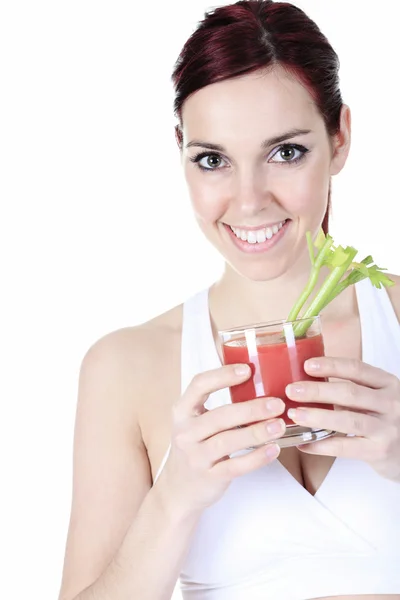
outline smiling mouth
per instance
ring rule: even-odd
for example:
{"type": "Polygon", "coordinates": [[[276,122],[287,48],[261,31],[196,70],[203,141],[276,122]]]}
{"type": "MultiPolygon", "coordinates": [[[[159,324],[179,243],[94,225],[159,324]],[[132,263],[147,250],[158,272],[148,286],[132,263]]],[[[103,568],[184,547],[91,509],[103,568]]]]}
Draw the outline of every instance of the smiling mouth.
{"type": "Polygon", "coordinates": [[[236,237],[237,239],[250,244],[259,244],[263,243],[267,240],[271,240],[275,235],[277,235],[282,228],[289,219],[286,219],[273,225],[267,226],[262,227],[257,229],[249,229],[227,225],[236,237]]]}

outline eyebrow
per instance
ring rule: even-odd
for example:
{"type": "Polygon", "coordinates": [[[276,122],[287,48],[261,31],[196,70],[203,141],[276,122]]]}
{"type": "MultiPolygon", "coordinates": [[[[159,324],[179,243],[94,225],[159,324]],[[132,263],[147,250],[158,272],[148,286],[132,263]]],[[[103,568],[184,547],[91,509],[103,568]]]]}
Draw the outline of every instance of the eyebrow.
{"type": "MultiPolygon", "coordinates": [[[[278,144],[293,138],[300,135],[306,135],[312,132],[311,130],[301,129],[292,129],[292,130],[265,140],[261,143],[261,149],[266,149],[271,146],[278,144]]],[[[198,140],[194,140],[189,142],[186,146],[186,148],[195,147],[201,147],[221,152],[226,152],[226,149],[222,146],[218,144],[215,144],[198,140]]]]}

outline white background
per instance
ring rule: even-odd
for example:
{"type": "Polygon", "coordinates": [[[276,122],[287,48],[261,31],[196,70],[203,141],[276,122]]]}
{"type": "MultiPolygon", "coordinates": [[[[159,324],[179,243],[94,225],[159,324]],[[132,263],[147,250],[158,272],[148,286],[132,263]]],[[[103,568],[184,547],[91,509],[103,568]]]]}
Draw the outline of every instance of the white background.
{"type": "MultiPolygon", "coordinates": [[[[173,93],[170,76],[180,48],[210,5],[203,0],[155,0],[148,2],[86,0],[46,1],[3,0],[0,10],[1,219],[0,224],[1,275],[1,405],[2,483],[0,536],[3,553],[0,596],[9,600],[26,598],[57,599],[71,499],[72,441],[79,365],[85,352],[96,339],[117,328],[139,323],[175,305],[214,280],[221,270],[221,260],[203,239],[192,218],[174,138],[173,93]]],[[[334,219],[332,231],[336,240],[359,247],[361,254],[372,253],[378,264],[400,273],[398,246],[399,101],[396,93],[399,55],[396,0],[375,2],[339,0],[304,0],[295,2],[315,19],[340,55],[342,94],[353,111],[353,146],[345,171],[333,180],[334,219]]]]}

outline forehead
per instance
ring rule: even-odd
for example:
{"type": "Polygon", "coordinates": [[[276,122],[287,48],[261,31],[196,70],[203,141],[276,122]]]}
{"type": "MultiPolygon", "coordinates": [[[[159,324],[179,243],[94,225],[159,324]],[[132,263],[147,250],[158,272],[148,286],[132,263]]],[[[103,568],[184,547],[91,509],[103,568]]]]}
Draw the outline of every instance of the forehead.
{"type": "Polygon", "coordinates": [[[324,123],[310,94],[300,82],[279,67],[265,72],[260,71],[240,77],[212,84],[197,91],[185,101],[182,112],[183,132],[187,141],[194,137],[207,135],[207,141],[224,141],[228,144],[230,135],[236,140],[256,139],[267,134],[279,134],[293,128],[324,129],[324,123]]]}

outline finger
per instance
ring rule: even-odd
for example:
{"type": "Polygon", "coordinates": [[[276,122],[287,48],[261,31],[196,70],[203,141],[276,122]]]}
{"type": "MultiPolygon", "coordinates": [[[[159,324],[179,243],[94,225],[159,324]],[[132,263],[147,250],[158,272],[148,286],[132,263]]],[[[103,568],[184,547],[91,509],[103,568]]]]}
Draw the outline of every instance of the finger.
{"type": "Polygon", "coordinates": [[[212,467],[211,471],[216,477],[224,479],[228,481],[239,476],[241,476],[258,469],[276,459],[280,452],[280,447],[276,444],[269,444],[238,457],[231,458],[221,461],[212,467]]]}
{"type": "Polygon", "coordinates": [[[318,357],[305,361],[304,368],[307,374],[316,377],[332,377],[349,380],[355,383],[377,389],[390,386],[396,384],[396,377],[379,368],[373,366],[356,359],[337,357],[318,357]]]}
{"type": "Polygon", "coordinates": [[[381,414],[387,414],[390,412],[391,402],[385,390],[375,390],[355,383],[351,381],[337,381],[333,382],[319,381],[302,381],[288,385],[285,391],[288,398],[297,402],[309,402],[325,404],[333,404],[344,407],[353,408],[357,410],[370,411],[381,414]]]}
{"type": "Polygon", "coordinates": [[[376,446],[372,441],[366,438],[358,437],[347,437],[333,436],[324,440],[308,444],[297,447],[302,452],[309,454],[322,455],[359,460],[370,461],[375,460],[376,446]]]}
{"type": "Polygon", "coordinates": [[[202,450],[207,456],[210,462],[214,464],[223,458],[241,450],[264,445],[280,437],[284,434],[286,427],[285,422],[281,419],[274,419],[267,422],[263,422],[247,427],[234,429],[220,433],[208,439],[202,443],[202,450]]]}
{"type": "Polygon", "coordinates": [[[344,410],[340,411],[301,407],[297,409],[289,409],[288,416],[297,424],[316,428],[327,429],[347,434],[351,434],[368,438],[372,440],[377,440],[381,438],[382,425],[381,420],[377,417],[366,414],[344,410]]]}
{"type": "Polygon", "coordinates": [[[186,390],[182,396],[174,405],[174,412],[176,417],[181,417],[185,418],[198,415],[206,412],[204,405],[210,394],[224,388],[242,383],[248,379],[251,374],[251,370],[249,366],[244,364],[233,364],[224,366],[211,370],[200,373],[194,376],[186,390]]]}
{"type": "Polygon", "coordinates": [[[191,436],[193,441],[202,441],[220,432],[232,429],[238,426],[274,418],[282,414],[285,409],[285,404],[280,398],[259,398],[253,400],[232,404],[223,405],[207,412],[196,419],[191,425],[191,436]]]}

